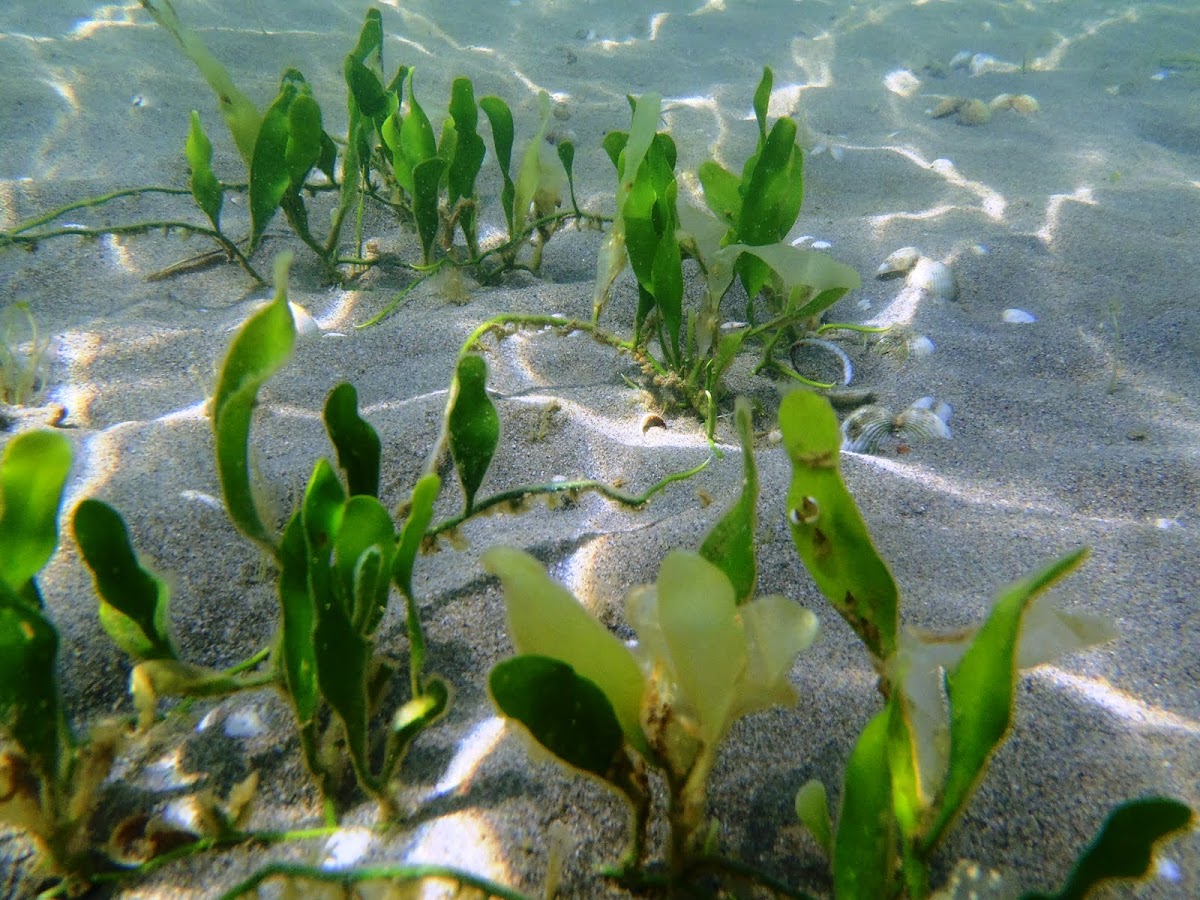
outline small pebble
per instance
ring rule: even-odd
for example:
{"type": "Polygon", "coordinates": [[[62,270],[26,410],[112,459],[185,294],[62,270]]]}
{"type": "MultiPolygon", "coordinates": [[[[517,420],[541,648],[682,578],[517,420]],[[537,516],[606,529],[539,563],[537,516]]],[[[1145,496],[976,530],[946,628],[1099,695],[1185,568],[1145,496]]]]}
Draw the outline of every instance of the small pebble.
{"type": "Polygon", "coordinates": [[[1002,319],[1005,323],[1012,324],[1030,324],[1037,321],[1036,317],[1032,314],[1024,310],[1013,308],[1003,310],[1002,319]]]}

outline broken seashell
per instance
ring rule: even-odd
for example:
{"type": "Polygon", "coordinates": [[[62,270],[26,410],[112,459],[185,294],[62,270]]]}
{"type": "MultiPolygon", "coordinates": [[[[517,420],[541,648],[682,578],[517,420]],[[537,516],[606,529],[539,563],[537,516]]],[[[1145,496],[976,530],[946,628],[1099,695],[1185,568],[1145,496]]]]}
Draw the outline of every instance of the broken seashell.
{"type": "Polygon", "coordinates": [[[266,727],[258,713],[251,708],[232,711],[225,719],[223,725],[224,734],[228,737],[236,739],[242,739],[255,737],[265,732],[266,727]]]}
{"type": "Polygon", "coordinates": [[[789,353],[793,368],[799,370],[799,366],[796,359],[796,352],[799,347],[812,346],[823,349],[837,357],[842,365],[842,385],[849,385],[853,376],[853,368],[849,356],[836,344],[830,341],[814,337],[806,337],[798,340],[792,344],[789,353]]]}
{"type": "Polygon", "coordinates": [[[909,272],[917,263],[921,256],[920,251],[915,247],[903,247],[889,255],[876,271],[877,277],[883,277],[889,275],[909,272]]]}
{"type": "Polygon", "coordinates": [[[953,301],[958,297],[957,283],[951,268],[944,263],[921,257],[907,275],[906,284],[934,299],[953,301]]]}
{"type": "Polygon", "coordinates": [[[1002,316],[1002,321],[1009,324],[1030,324],[1037,321],[1036,317],[1032,314],[1024,310],[1013,308],[1008,308],[1003,311],[1002,316]]]}

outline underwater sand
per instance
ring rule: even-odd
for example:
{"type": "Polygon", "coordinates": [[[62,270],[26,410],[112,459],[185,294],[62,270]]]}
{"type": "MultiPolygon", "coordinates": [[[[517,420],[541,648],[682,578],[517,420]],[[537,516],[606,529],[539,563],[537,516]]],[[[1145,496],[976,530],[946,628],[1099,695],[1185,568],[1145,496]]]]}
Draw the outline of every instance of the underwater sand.
{"type": "MultiPolygon", "coordinates": [[[[1161,60],[1200,51],[1200,8],[1193,4],[871,2],[450,3],[384,2],[385,66],[414,65],[424,108],[442,110],[454,75],[511,102],[520,141],[534,128],[536,90],[550,90],[570,116],[552,123],[576,141],[580,203],[611,215],[614,174],[598,143],[606,130],[628,127],[627,93],[661,92],[688,191],[697,165],[710,155],[737,168],[753,146],[750,100],[764,63],[776,72],[771,115],[803,114],[812,135],[803,211],[792,237],[813,236],[865,278],[832,312],[833,320],[901,319],[936,345],[931,356],[888,359],[846,340],[859,383],[895,410],[929,394],[954,406],[952,441],[915,443],[907,455],[843,455],[844,474],[903,590],[905,622],[948,630],[980,620],[999,586],[1079,544],[1093,557],[1055,592],[1066,606],[1114,618],[1119,640],[1022,676],[1014,731],[942,852],[942,871],[963,856],[1001,871],[1016,889],[1054,887],[1113,805],[1132,796],[1165,793],[1200,808],[1200,235],[1200,77],[1161,60]],[[959,298],[892,308],[904,282],[872,277],[887,254],[909,244],[954,268],[959,298]],[[1002,112],[976,128],[926,114],[944,96],[991,98],[1004,92],[1034,95],[1039,113],[1002,112]],[[962,50],[1008,64],[976,75],[948,64],[962,50]],[[1005,324],[1010,307],[1035,315],[1033,324],[1005,324]]],[[[416,570],[434,669],[457,687],[449,718],[419,739],[399,775],[412,826],[385,836],[351,828],[375,822],[374,805],[359,802],[344,818],[349,837],[214,853],[168,866],[118,896],[202,898],[228,888],[269,859],[314,863],[453,862],[538,895],[556,823],[574,838],[559,893],[569,897],[620,896],[592,875],[625,841],[624,810],[614,797],[537,759],[496,722],[482,685],[491,666],[510,652],[499,591],[477,563],[490,544],[528,547],[614,626],[627,587],[651,579],[668,548],[694,548],[740,487],[740,459],[731,455],[633,513],[588,496],[575,506],[483,519],[463,529],[470,548],[421,559],[416,570]]],[[[219,495],[204,401],[232,331],[267,295],[232,264],[152,284],[144,276],[208,246],[158,234],[0,253],[3,302],[26,300],[53,346],[47,403],[63,403],[76,461],[66,506],[95,495],[120,508],[144,557],[173,581],[172,622],[178,646],[192,662],[228,666],[270,641],[277,610],[271,575],[210,499],[219,495]]],[[[243,177],[207,85],[135,3],[6,0],[0,21],[0,227],[77,198],[142,184],[187,185],[183,145],[189,109],[200,109],[215,144],[218,176],[243,177]]],[[[348,291],[321,285],[319,269],[278,219],[256,261],[265,272],[275,251],[297,250],[290,291],[323,328],[266,389],[254,436],[261,472],[284,512],[327,447],[318,415],[327,390],[348,378],[384,442],[384,501],[399,502],[421,469],[440,420],[454,352],[477,322],[504,311],[589,315],[599,233],[563,231],[549,244],[540,278],[520,274],[453,305],[427,284],[379,328],[355,330],[408,281],[400,269],[373,272],[348,291]]],[[[783,450],[762,442],[759,593],[782,592],[819,613],[824,633],[791,672],[802,702],[746,720],[733,732],[710,789],[723,849],[798,886],[822,892],[822,858],[791,812],[795,789],[815,776],[836,796],[852,741],[880,703],[865,653],[810,583],[785,530],[783,495],[790,474],[783,450]]],[[[683,411],[643,435],[647,398],[621,381],[635,367],[584,337],[519,334],[487,353],[505,436],[484,490],[564,475],[627,480],[632,491],[707,457],[701,423],[683,411]]],[[[133,758],[109,804],[153,810],[202,786],[222,794],[253,768],[263,779],[251,828],[311,827],[320,820],[286,705],[263,693],[198,708],[133,758]]],[[[298,65],[313,85],[332,134],[345,128],[341,68],[368,4],[356,2],[175,2],[259,107],[269,102],[283,67],[298,65]]],[[[77,723],[129,708],[126,663],[97,625],[92,585],[68,537],[41,580],[61,640],[62,691],[77,723]]],[[[1200,842],[1194,832],[1168,846],[1161,878],[1111,896],[1200,897],[1200,842]]],[[[71,221],[116,222],[198,214],[183,199],[123,201],[71,221]]],[[[0,894],[31,891],[28,845],[8,837],[0,847],[0,894]]],[[[416,259],[416,238],[374,215],[367,236],[416,259]]],[[[778,391],[745,363],[731,383],[773,410],[778,391]]],[[[630,321],[636,289],[626,274],[606,317],[614,331],[630,321]]],[[[404,658],[399,602],[381,627],[380,646],[404,658]]],[[[226,222],[239,234],[245,198],[229,197],[226,222]]],[[[480,196],[499,193],[489,158],[480,196]]],[[[494,200],[483,219],[503,220],[494,200]]]]}

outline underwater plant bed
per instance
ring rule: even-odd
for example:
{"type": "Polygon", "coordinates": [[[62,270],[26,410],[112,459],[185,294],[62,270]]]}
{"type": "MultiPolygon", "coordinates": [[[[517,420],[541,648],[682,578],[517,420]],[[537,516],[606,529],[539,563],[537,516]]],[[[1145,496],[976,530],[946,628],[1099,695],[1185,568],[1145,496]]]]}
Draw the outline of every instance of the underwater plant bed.
{"type": "MultiPolygon", "coordinates": [[[[125,889],[229,890],[258,873],[272,878],[405,881],[473,871],[512,896],[536,896],[555,877],[562,896],[717,894],[752,882],[763,895],[876,896],[878,887],[850,885],[796,816],[797,790],[822,781],[834,823],[846,822],[844,778],[860,735],[896,695],[883,664],[891,649],[810,580],[796,530],[828,511],[824,496],[799,487],[794,425],[777,430],[775,386],[748,352],[726,371],[730,392],[710,405],[655,372],[638,351],[687,382],[689,328],[663,315],[669,282],[622,273],[602,320],[626,347],[594,339],[597,268],[613,229],[555,233],[537,274],[514,268],[492,284],[423,282],[377,328],[355,329],[386,306],[412,270],[383,264],[341,285],[277,217],[253,263],[264,277],[278,248],[295,251],[287,296],[317,318],[252,404],[248,502],[230,520],[214,449],[218,368],[235,336],[269,296],[231,264],[146,284],[141,277],[201,248],[172,234],[42,242],[34,253],[0,252],[5,290],[21,292],[54,348],[44,397],[65,406],[62,434],[75,460],[60,521],[61,547],[37,581],[60,640],[57,662],[64,708],[81,743],[88,725],[115,713],[127,727],[136,710],[125,694],[131,663],[98,624],[96,590],[75,538],[80,499],[98,497],[123,515],[140,562],[170,589],[169,647],[189,664],[219,671],[250,660],[234,678],[263,679],[261,690],[160,704],[161,723],[127,742],[114,780],[103,786],[90,840],[114,860],[164,853],[125,889]],[[684,733],[704,733],[709,778],[675,811],[669,799],[691,770],[684,739],[666,758],[623,735],[652,776],[644,859],[614,871],[638,831],[617,795],[557,767],[499,715],[522,716],[494,681],[515,651],[506,609],[512,573],[488,548],[507,545],[530,552],[614,636],[651,643],[645,619],[634,620],[622,599],[632,587],[654,584],[666,559],[720,579],[672,552],[699,552],[716,567],[752,548],[757,584],[736,598],[781,596],[820,620],[819,639],[783,671],[800,703],[697,727],[697,694],[683,692],[684,733]],[[410,603],[398,585],[368,638],[394,669],[365,746],[367,774],[389,770],[383,738],[400,709],[419,730],[381,788],[353,772],[353,753],[335,739],[305,765],[304,718],[279,689],[277,626],[285,527],[313,490],[314,464],[323,455],[350,494],[368,495],[325,437],[324,405],[338,382],[356,385],[356,406],[382,440],[377,494],[401,545],[414,487],[432,473],[442,481],[423,549],[414,559],[410,603]],[[452,425],[459,397],[477,412],[495,406],[500,440],[481,463],[474,413],[452,425]],[[756,509],[727,554],[706,541],[729,509],[756,509]],[[733,392],[752,391],[759,405],[748,428],[733,392]],[[747,502],[744,444],[752,450],[758,488],[747,502]],[[412,613],[421,620],[425,658],[414,666],[412,613]],[[146,818],[107,844],[109,830],[137,812],[146,818]],[[202,816],[175,832],[199,796],[202,816]],[[251,508],[264,530],[245,541],[251,508]],[[689,479],[662,484],[710,460],[689,479]]],[[[842,476],[904,597],[903,620],[950,633],[985,620],[1000,587],[1088,544],[1092,559],[1046,595],[1071,610],[1118,619],[1116,640],[1019,677],[1014,727],[954,827],[914,818],[895,835],[909,859],[903,889],[915,896],[946,881],[959,858],[1000,870],[1013,892],[1058,887],[1111,808],[1131,796],[1169,795],[1195,806],[1187,647],[1163,636],[1165,610],[1188,616],[1180,574],[1196,540],[1186,512],[1175,527],[1156,524],[1194,477],[1171,432],[1136,424],[1094,446],[1116,403],[1128,411],[1147,380],[1136,353],[1123,359],[1118,392],[1106,394],[1114,370],[1066,332],[1092,327],[1082,313],[1046,316],[1024,333],[1001,324],[979,289],[984,263],[959,263],[961,299],[926,304],[921,324],[938,342],[932,358],[873,355],[855,338],[842,342],[864,383],[893,411],[932,391],[955,403],[952,441],[920,440],[898,428],[876,455],[840,454],[842,476]],[[1095,686],[1107,684],[1138,707],[1096,703],[1095,686]],[[1097,491],[1086,487],[1111,464],[1129,474],[1097,491]],[[1154,574],[1138,564],[1145,557],[1165,560],[1154,574]],[[1071,465],[1086,447],[1094,470],[1071,465]]],[[[881,197],[839,201],[828,186],[845,178],[828,157],[806,156],[806,203],[780,240],[881,197]]],[[[612,218],[621,159],[579,138],[575,175],[581,208],[612,218]]],[[[670,134],[681,150],[674,173],[683,187],[709,148],[689,147],[664,74],[664,100],[647,135],[670,134]]],[[[364,221],[384,252],[420,264],[420,236],[376,210],[364,221]]],[[[1163,897],[1190,884],[1195,835],[1162,846],[1160,856],[1181,870],[1139,889],[1163,897]]],[[[850,225],[833,255],[868,273],[893,247],[850,225]]],[[[494,70],[471,77],[513,100],[519,134],[537,124],[536,99],[494,70]]],[[[439,114],[456,70],[421,61],[416,95],[439,114]]],[[[185,106],[213,102],[191,71],[154,115],[186,123],[185,106]]],[[[733,174],[754,152],[755,122],[737,114],[740,142],[718,154],[733,174]]],[[[899,286],[871,280],[836,306],[837,317],[865,322],[853,304],[864,293],[880,306],[899,286]]],[[[26,844],[12,841],[11,886],[54,888],[34,872],[26,844]]],[[[164,178],[180,181],[183,134],[154,144],[164,178]]],[[[314,64],[313,89],[333,109],[343,73],[314,64]]],[[[637,111],[616,96],[603,128],[638,133],[637,111]]],[[[752,71],[725,95],[730,109],[744,107],[761,72],[752,71]]],[[[161,694],[222,692],[189,674],[161,694]]],[[[688,260],[685,302],[703,310],[700,277],[688,260]]],[[[174,63],[166,33],[137,28],[137,40],[161,42],[163,70],[174,63]]],[[[212,118],[217,166],[237,162],[212,118]]],[[[246,86],[262,103],[279,83],[252,77],[246,86]]],[[[340,700],[315,716],[319,731],[338,716],[340,700]]],[[[1178,828],[1183,811],[1167,804],[1156,810],[1178,828]]],[[[762,138],[782,116],[773,109],[759,120],[762,138]]],[[[487,224],[503,228],[505,215],[494,198],[487,224]]],[[[227,38],[208,28],[204,39],[228,54],[227,38]]],[[[354,44],[348,19],[337,52],[354,44]]],[[[780,352],[787,365],[814,357],[780,352]]]]}

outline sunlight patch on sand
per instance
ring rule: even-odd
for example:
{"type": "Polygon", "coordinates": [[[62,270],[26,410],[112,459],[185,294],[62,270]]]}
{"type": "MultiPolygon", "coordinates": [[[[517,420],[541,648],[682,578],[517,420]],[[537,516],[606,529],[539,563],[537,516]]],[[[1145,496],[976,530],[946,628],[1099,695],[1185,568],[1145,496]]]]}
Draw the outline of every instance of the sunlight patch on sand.
{"type": "Polygon", "coordinates": [[[1052,666],[1043,666],[1032,672],[1033,677],[1039,679],[1104,709],[1124,722],[1145,730],[1182,732],[1191,735],[1200,736],[1200,723],[1148,704],[1135,696],[1113,686],[1106,679],[1080,676],[1052,666]]]}
{"type": "Polygon", "coordinates": [[[1052,246],[1059,224],[1062,208],[1069,201],[1091,206],[1097,205],[1091,188],[1086,186],[1078,188],[1070,194],[1055,194],[1050,196],[1047,203],[1044,224],[1036,233],[1037,237],[1048,246],[1052,246]]]}
{"type": "MultiPolygon", "coordinates": [[[[462,811],[438,819],[419,828],[416,837],[405,854],[405,864],[425,863],[452,866],[472,872],[501,883],[511,883],[515,880],[503,858],[503,853],[492,827],[479,814],[469,811],[462,811]]],[[[423,898],[457,897],[461,894],[456,886],[427,881],[422,884],[419,896],[423,898]]]]}
{"type": "Polygon", "coordinates": [[[463,794],[468,790],[472,779],[487,756],[491,754],[505,734],[505,719],[493,716],[476,724],[460,742],[454,755],[433,790],[432,797],[438,797],[451,793],[463,794]]]}

